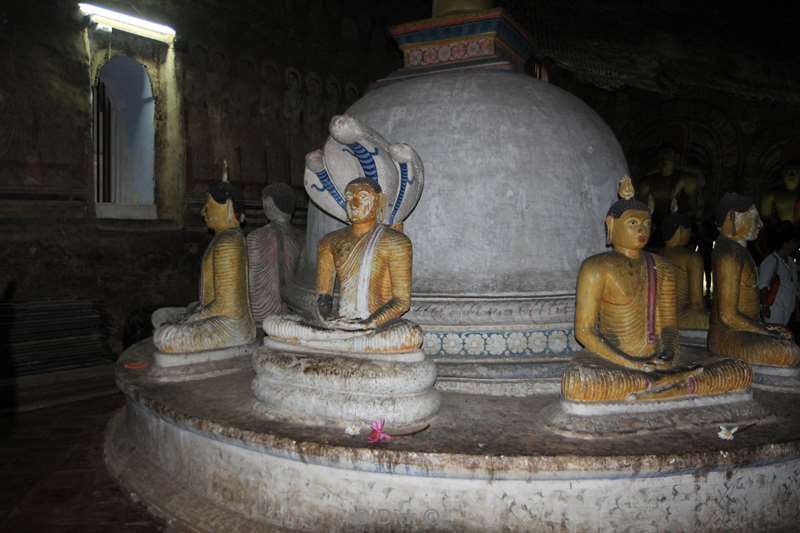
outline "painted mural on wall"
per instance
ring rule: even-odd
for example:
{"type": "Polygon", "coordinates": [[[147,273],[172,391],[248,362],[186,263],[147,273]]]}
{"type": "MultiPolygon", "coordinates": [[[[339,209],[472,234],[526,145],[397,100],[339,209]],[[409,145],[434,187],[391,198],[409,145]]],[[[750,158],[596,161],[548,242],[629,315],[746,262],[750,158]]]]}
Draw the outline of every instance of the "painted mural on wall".
{"type": "Polygon", "coordinates": [[[199,196],[218,171],[223,159],[229,162],[231,179],[242,186],[246,198],[257,198],[260,190],[268,182],[283,182],[301,188],[303,179],[303,155],[323,142],[331,118],[342,111],[362,94],[355,82],[341,81],[333,74],[324,77],[313,71],[304,72],[292,66],[282,66],[270,59],[257,60],[254,56],[242,56],[220,49],[208,49],[201,44],[190,48],[185,58],[183,78],[184,112],[187,147],[187,194],[191,197],[199,196]]]}

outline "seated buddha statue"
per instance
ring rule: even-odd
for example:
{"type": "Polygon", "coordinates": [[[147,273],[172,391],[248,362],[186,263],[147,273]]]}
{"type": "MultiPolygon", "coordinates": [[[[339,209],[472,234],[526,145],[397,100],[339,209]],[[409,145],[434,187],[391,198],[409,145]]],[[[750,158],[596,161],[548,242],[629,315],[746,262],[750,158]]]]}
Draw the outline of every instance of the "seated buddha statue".
{"type": "Polygon", "coordinates": [[[214,232],[214,237],[205,251],[202,261],[199,289],[199,302],[184,308],[166,308],[158,310],[153,314],[152,321],[156,328],[153,340],[157,349],[163,354],[186,353],[224,349],[252,343],[256,337],[256,328],[251,312],[248,291],[247,253],[245,239],[240,224],[244,217],[240,193],[232,184],[228,183],[224,172],[222,182],[212,183],[209,187],[202,215],[208,228],[214,232]]]}
{"type": "Polygon", "coordinates": [[[703,296],[703,260],[701,255],[687,247],[691,238],[691,223],[688,215],[675,212],[666,217],[662,223],[662,229],[665,246],[661,251],[661,255],[673,265],[676,279],[676,292],[678,328],[682,330],[707,330],[709,323],[709,314],[705,308],[703,296]]]}
{"type": "Polygon", "coordinates": [[[305,305],[308,316],[270,315],[263,320],[264,346],[255,350],[251,364],[255,374],[251,388],[257,400],[254,408],[264,416],[312,425],[362,427],[377,419],[404,431],[426,426],[439,409],[440,395],[434,388],[437,366],[421,351],[423,336],[418,325],[402,318],[411,307],[412,243],[397,227],[408,217],[420,197],[424,180],[423,167],[416,152],[407,144],[389,144],[380,134],[348,115],[334,116],[324,148],[307,154],[304,184],[311,200],[322,210],[345,223],[345,227],[327,234],[318,242],[315,299],[305,305]]]}
{"type": "Polygon", "coordinates": [[[291,226],[290,222],[295,206],[294,192],[290,186],[282,183],[274,183],[265,187],[262,192],[262,203],[268,224],[249,233],[247,237],[250,300],[253,317],[259,325],[266,316],[288,312],[288,308],[281,298],[281,290],[291,279],[304,245],[304,237],[303,232],[291,226]]]}
{"type": "Polygon", "coordinates": [[[768,192],[763,196],[761,204],[761,214],[768,220],[773,223],[781,221],[787,221],[792,223],[796,223],[800,222],[800,192],[800,163],[796,162],[792,162],[785,165],[781,171],[781,178],[784,186],[778,190],[768,192]]]}
{"type": "Polygon", "coordinates": [[[368,178],[356,178],[348,184],[344,193],[350,225],[324,236],[319,243],[316,282],[317,301],[314,322],[308,323],[296,318],[284,317],[267,317],[264,321],[264,332],[274,339],[288,340],[297,338],[302,344],[341,351],[380,352],[405,351],[416,349],[421,345],[422,335],[418,326],[399,318],[410,309],[412,248],[410,240],[404,234],[378,222],[382,209],[383,198],[381,186],[368,178]],[[334,309],[334,283],[339,287],[338,309],[334,309]]]}
{"type": "Polygon", "coordinates": [[[749,388],[753,379],[748,365],[734,359],[709,360],[703,357],[682,357],[678,340],[677,305],[677,286],[675,270],[669,262],[659,256],[643,251],[651,232],[651,216],[648,206],[633,198],[634,190],[629,178],[625,175],[620,184],[620,199],[611,206],[605,219],[608,240],[612,247],[612,251],[592,256],[584,261],[579,272],[576,297],[575,336],[585,349],[574,357],[562,376],[562,395],[565,400],[586,402],[637,400],[651,400],[720,394],[749,388]]]}
{"type": "Polygon", "coordinates": [[[681,168],[677,167],[678,152],[672,146],[664,144],[659,150],[656,157],[657,163],[657,168],[645,176],[639,188],[639,197],[653,207],[653,217],[659,222],[669,214],[673,203],[678,203],[682,209],[694,219],[699,219],[702,213],[703,205],[703,199],[702,190],[704,183],[703,177],[696,171],[685,167],[681,168]]]}
{"type": "Polygon", "coordinates": [[[711,353],[740,359],[752,364],[777,367],[800,367],[800,348],[793,342],[791,332],[782,326],[764,323],[761,318],[757,268],[746,246],[747,242],[755,239],[763,225],[752,198],[728,192],[720,201],[716,210],[716,221],[721,233],[713,249],[712,263],[714,291],[708,338],[708,346],[711,353]]]}
{"type": "Polygon", "coordinates": [[[422,165],[416,152],[406,144],[389,144],[378,134],[347,115],[332,118],[326,151],[317,150],[307,155],[305,185],[312,200],[324,210],[347,223],[346,227],[326,235],[319,241],[316,277],[317,300],[311,321],[294,316],[271,316],[264,319],[263,328],[269,339],[333,351],[394,353],[420,350],[422,334],[418,326],[400,318],[410,309],[411,295],[412,245],[407,236],[395,229],[410,213],[422,192],[422,165]],[[334,287],[338,287],[338,305],[334,305],[334,287]],[[343,176],[362,175],[344,182],[343,176]],[[389,204],[382,183],[389,189],[389,204]]]}

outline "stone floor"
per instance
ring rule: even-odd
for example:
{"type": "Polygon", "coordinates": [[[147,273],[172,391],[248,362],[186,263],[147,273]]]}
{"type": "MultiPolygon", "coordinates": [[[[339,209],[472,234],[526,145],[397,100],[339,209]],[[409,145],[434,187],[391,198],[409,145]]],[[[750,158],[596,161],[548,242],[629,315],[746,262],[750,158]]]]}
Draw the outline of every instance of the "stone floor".
{"type": "Polygon", "coordinates": [[[132,501],[108,474],[103,461],[102,451],[103,431],[113,412],[124,404],[123,395],[117,394],[21,414],[0,417],[0,531],[31,532],[151,532],[168,531],[167,526],[150,515],[143,506],[132,501]]]}

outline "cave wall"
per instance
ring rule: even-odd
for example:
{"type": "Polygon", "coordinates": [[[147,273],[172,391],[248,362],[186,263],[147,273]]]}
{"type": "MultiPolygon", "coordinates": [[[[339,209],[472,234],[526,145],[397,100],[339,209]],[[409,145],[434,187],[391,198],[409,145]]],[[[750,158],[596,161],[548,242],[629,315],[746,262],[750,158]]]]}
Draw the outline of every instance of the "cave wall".
{"type": "Polygon", "coordinates": [[[569,75],[556,78],[555,83],[579,96],[598,112],[607,122],[621,143],[634,179],[640,179],[654,169],[656,152],[662,143],[673,145],[681,152],[680,165],[701,170],[705,179],[704,195],[707,215],[724,192],[734,191],[760,198],[765,192],[781,186],[780,172],[785,162],[800,159],[800,106],[785,102],[757,101],[747,98],[708,90],[684,93],[663,94],[631,88],[622,88],[612,91],[578,81],[569,75]]]}
{"type": "MultiPolygon", "coordinates": [[[[302,197],[303,155],[323,142],[328,120],[360,96],[369,82],[400,66],[400,57],[385,29],[400,19],[392,3],[312,0],[232,3],[215,0],[199,0],[190,3],[164,0],[106,1],[104,6],[175,27],[178,36],[172,47],[115,30],[111,34],[94,31],[78,14],[76,1],[11,0],[0,5],[0,175],[0,289],[4,300],[80,299],[101,302],[113,320],[112,344],[116,353],[123,347],[127,323],[157,306],[184,304],[196,298],[200,259],[210,238],[198,216],[208,183],[219,178],[223,158],[229,162],[231,181],[243,187],[251,230],[264,222],[260,209],[260,189],[269,182],[284,182],[295,186],[302,197]],[[133,220],[98,218],[95,206],[92,88],[105,61],[123,53],[144,65],[150,77],[156,102],[156,186],[157,220],[133,220]]],[[[430,6],[414,3],[403,10],[425,17],[430,6]]]]}

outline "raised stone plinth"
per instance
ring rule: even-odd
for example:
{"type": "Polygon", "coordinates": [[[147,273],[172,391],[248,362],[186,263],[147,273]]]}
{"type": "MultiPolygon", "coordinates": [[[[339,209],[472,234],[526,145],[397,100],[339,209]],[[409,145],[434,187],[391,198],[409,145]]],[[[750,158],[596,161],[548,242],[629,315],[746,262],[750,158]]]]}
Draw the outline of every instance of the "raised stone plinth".
{"type": "Polygon", "coordinates": [[[800,394],[800,368],[785,368],[751,364],[753,372],[753,386],[757,388],[779,392],[797,393],[800,394]]]}
{"type": "Polygon", "coordinates": [[[758,423],[776,423],[780,420],[755,401],[751,391],[739,391],[721,395],[650,401],[626,402],[578,402],[563,400],[547,408],[543,413],[548,429],[563,436],[591,440],[621,438],[631,434],[644,434],[679,428],[688,431],[702,431],[715,427],[749,427],[758,423]]]}
{"type": "Polygon", "coordinates": [[[132,346],[119,358],[117,365],[142,380],[157,382],[169,382],[190,381],[228,374],[250,369],[250,358],[261,343],[260,339],[250,344],[223,349],[186,353],[163,353],[156,350],[152,338],[147,338],[132,346]]]}
{"type": "Polygon", "coordinates": [[[175,527],[195,531],[624,531],[741,531],[792,530],[800,518],[800,420],[791,395],[756,390],[753,400],[770,414],[735,433],[733,441],[719,439],[717,425],[681,425],[682,415],[675,418],[676,425],[601,439],[580,439],[554,433],[547,428],[547,411],[560,403],[557,394],[514,398],[442,393],[440,411],[430,428],[416,435],[376,445],[368,445],[366,432],[350,437],[340,427],[308,426],[262,416],[250,389],[252,370],[189,383],[156,383],[120,366],[117,380],[128,398],[128,406],[109,423],[105,445],[106,461],[112,474],[154,511],[173,521],[175,527]]]}
{"type": "Polygon", "coordinates": [[[253,367],[257,373],[251,387],[258,401],[257,410],[265,416],[285,419],[317,425],[354,425],[366,427],[371,421],[384,420],[387,428],[404,429],[417,428],[429,423],[438,410],[441,395],[433,387],[436,380],[436,365],[420,351],[383,354],[378,353],[322,352],[318,349],[280,342],[267,338],[263,346],[253,357],[253,367]]]}

